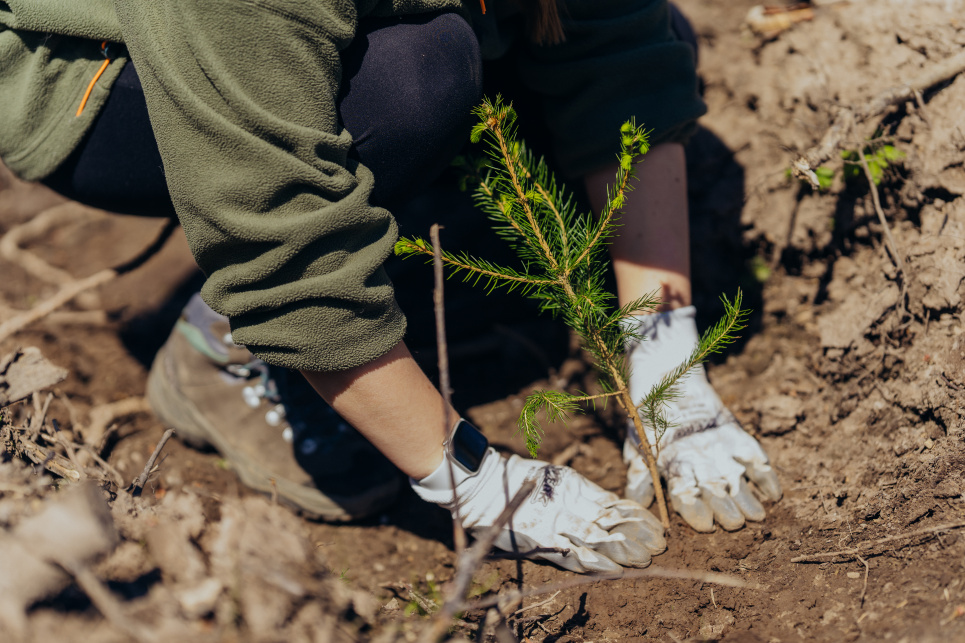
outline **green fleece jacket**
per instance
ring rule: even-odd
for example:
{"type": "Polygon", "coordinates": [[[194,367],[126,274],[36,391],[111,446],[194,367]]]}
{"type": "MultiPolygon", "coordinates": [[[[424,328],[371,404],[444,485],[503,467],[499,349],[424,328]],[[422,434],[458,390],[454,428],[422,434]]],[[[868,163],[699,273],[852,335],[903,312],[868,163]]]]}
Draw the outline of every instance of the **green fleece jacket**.
{"type": "MultiPolygon", "coordinates": [[[[523,30],[514,0],[489,0],[485,17],[473,0],[0,0],[0,159],[26,180],[43,178],[63,162],[88,130],[129,53],[141,79],[172,199],[198,264],[208,277],[201,295],[215,310],[230,317],[234,339],[271,364],[328,372],[365,364],[389,351],[403,336],[406,324],[382,267],[396,240],[397,227],[390,213],[368,203],[375,178],[367,168],[348,158],[352,137],[340,123],[335,107],[341,71],[339,54],[351,41],[361,18],[453,9],[472,21],[485,57],[502,56],[523,30]],[[104,63],[101,42],[126,44],[100,75],[78,115],[85,92],[104,63]]],[[[630,116],[654,131],[653,141],[676,140],[705,109],[698,95],[692,52],[671,36],[666,0],[567,0],[563,12],[566,41],[558,46],[525,46],[518,60],[523,79],[544,97],[544,117],[554,137],[558,164],[575,177],[615,159],[618,126],[630,116]]]]}

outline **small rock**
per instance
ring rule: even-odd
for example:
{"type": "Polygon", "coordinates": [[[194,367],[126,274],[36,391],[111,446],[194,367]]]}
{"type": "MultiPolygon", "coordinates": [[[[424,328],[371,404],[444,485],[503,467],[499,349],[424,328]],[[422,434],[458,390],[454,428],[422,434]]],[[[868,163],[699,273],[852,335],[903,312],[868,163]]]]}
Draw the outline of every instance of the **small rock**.
{"type": "Polygon", "coordinates": [[[177,591],[176,596],[182,610],[187,618],[194,620],[213,612],[223,589],[222,583],[217,578],[209,577],[195,586],[177,591]]]}
{"type": "Polygon", "coordinates": [[[387,611],[396,611],[401,608],[400,601],[394,597],[382,606],[382,610],[387,611]]]}

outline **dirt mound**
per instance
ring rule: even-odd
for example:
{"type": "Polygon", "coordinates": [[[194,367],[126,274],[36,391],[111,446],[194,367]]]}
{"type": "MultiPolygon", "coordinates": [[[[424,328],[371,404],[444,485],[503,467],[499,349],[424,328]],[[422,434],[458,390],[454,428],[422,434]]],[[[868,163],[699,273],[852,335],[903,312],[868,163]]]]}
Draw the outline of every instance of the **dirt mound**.
{"type": "MultiPolygon", "coordinates": [[[[929,641],[965,639],[963,428],[965,392],[965,77],[956,73],[880,110],[869,110],[876,96],[917,83],[965,48],[964,5],[953,0],[815,2],[810,18],[763,40],[743,26],[751,2],[680,1],[700,37],[700,73],[710,111],[688,149],[696,304],[705,323],[719,312],[717,297],[741,287],[756,310],[744,341],[710,369],[710,378],[747,429],[760,438],[782,476],[786,495],[761,522],[734,533],[695,534],[678,520],[657,566],[726,573],[750,584],[740,589],[698,580],[639,578],[568,587],[502,605],[517,638],[526,640],[929,641]],[[845,117],[858,115],[820,171],[826,190],[790,177],[789,169],[845,117]],[[881,176],[868,183],[860,156],[881,176]]],[[[243,490],[216,454],[196,452],[172,440],[139,499],[122,490],[142,469],[163,431],[141,400],[150,358],[163,339],[196,275],[182,236],[175,235],[147,263],[0,341],[0,356],[29,343],[72,375],[51,390],[5,410],[4,424],[48,450],[31,464],[7,454],[0,463],[0,522],[8,539],[59,499],[64,477],[41,472],[57,463],[69,471],[78,458],[102,475],[117,545],[99,559],[56,568],[58,582],[21,622],[26,640],[109,641],[154,635],[160,640],[411,640],[424,629],[456,567],[448,515],[405,494],[390,512],[366,523],[337,526],[309,522],[243,490]],[[107,608],[100,601],[83,568],[108,592],[107,608]]],[[[0,174],[0,230],[7,232],[43,212],[75,212],[77,220],[18,237],[18,244],[56,270],[43,270],[0,246],[0,325],[59,292],[66,282],[126,261],[155,238],[162,223],[89,211],[0,174]]],[[[542,457],[569,463],[605,488],[623,491],[617,423],[604,411],[549,430],[542,457]]],[[[541,349],[546,322],[531,321],[498,330],[498,341],[471,346],[472,360],[488,360],[487,372],[513,371],[522,354],[550,363],[547,379],[530,385],[589,389],[593,378],[577,350],[557,359],[541,349]]],[[[544,565],[496,559],[481,565],[470,590],[483,598],[572,580],[574,576],[544,565]]],[[[465,410],[501,450],[524,451],[514,425],[526,390],[506,390],[487,377],[484,402],[465,410]]],[[[478,608],[458,618],[454,634],[489,641],[494,619],[478,608]]],[[[461,379],[457,355],[455,389],[473,389],[472,379],[461,379]]]]}

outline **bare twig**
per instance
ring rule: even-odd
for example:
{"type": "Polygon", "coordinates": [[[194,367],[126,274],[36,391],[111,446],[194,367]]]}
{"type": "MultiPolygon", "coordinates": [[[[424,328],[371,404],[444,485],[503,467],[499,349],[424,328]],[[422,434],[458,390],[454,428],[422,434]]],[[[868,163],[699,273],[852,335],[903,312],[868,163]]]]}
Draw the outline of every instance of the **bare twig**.
{"type": "Polygon", "coordinates": [[[870,567],[867,561],[858,554],[857,559],[864,565],[865,571],[864,582],[860,598],[859,607],[863,607],[867,589],[870,567]]]}
{"type": "Polygon", "coordinates": [[[526,607],[521,608],[517,610],[514,614],[514,616],[521,614],[523,612],[538,608],[551,602],[560,594],[562,590],[557,590],[553,595],[548,598],[544,600],[526,607]]]}
{"type": "Polygon", "coordinates": [[[165,431],[152,454],[148,460],[142,472],[135,481],[131,484],[131,492],[133,496],[138,496],[146,483],[148,478],[151,473],[157,459],[166,443],[174,434],[175,430],[173,428],[165,431]]]}
{"type": "Polygon", "coordinates": [[[138,413],[151,413],[151,408],[145,397],[131,397],[113,402],[99,405],[91,409],[89,413],[89,424],[81,430],[85,442],[99,451],[103,446],[104,439],[107,435],[109,425],[116,420],[121,417],[138,413]]]}
{"type": "Polygon", "coordinates": [[[156,253],[170,236],[177,225],[176,220],[171,220],[164,226],[155,239],[131,260],[119,266],[102,270],[85,278],[63,283],[58,292],[33,308],[3,322],[0,326],[0,341],[4,340],[36,321],[45,317],[74,298],[79,294],[108,282],[121,275],[136,269],[156,253]]]}
{"type": "Polygon", "coordinates": [[[880,223],[882,225],[892,259],[896,267],[901,274],[903,283],[906,277],[904,267],[904,263],[892,234],[881,205],[878,191],[868,164],[867,159],[862,150],[858,149],[857,151],[861,165],[868,183],[874,207],[880,223]]]}
{"type": "Polygon", "coordinates": [[[92,210],[78,210],[73,203],[65,203],[41,212],[26,222],[12,228],[0,238],[0,257],[20,266],[34,277],[51,284],[62,285],[73,282],[74,278],[69,272],[52,266],[32,253],[23,249],[21,245],[35,239],[47,236],[56,227],[72,221],[81,221],[91,218],[92,210]]]}
{"type": "Polygon", "coordinates": [[[835,116],[832,124],[820,142],[792,163],[792,170],[795,176],[809,181],[813,187],[818,188],[819,184],[814,170],[830,159],[838,150],[842,141],[848,138],[854,126],[866,120],[883,114],[888,107],[911,100],[915,100],[915,94],[928,89],[955,76],[965,70],[965,52],[961,52],[918,72],[910,82],[887,90],[877,95],[862,109],[858,110],[842,107],[835,116]]]}
{"type": "Polygon", "coordinates": [[[63,285],[57,293],[31,309],[20,314],[0,324],[0,341],[4,340],[21,330],[28,325],[44,317],[68,302],[80,293],[108,282],[117,277],[119,273],[113,269],[105,269],[86,278],[77,280],[63,285]]]}
{"type": "MultiPolygon", "coordinates": [[[[792,558],[790,562],[797,563],[823,562],[828,558],[842,557],[842,560],[829,562],[843,562],[856,559],[861,555],[868,556],[878,555],[893,548],[891,544],[897,541],[925,536],[931,536],[937,533],[965,527],[965,522],[950,523],[922,529],[911,532],[886,537],[872,541],[867,541],[854,548],[829,552],[808,554],[792,558]],[[881,545],[890,545],[881,550],[876,549],[881,545]]],[[[900,546],[908,546],[914,543],[909,542],[900,546]]]]}
{"type": "MultiPolygon", "coordinates": [[[[445,328],[444,301],[444,275],[439,234],[440,226],[436,223],[430,227],[430,237],[433,248],[434,285],[433,298],[436,329],[437,355],[440,380],[440,392],[443,398],[444,433],[450,438],[454,422],[452,415],[451,388],[445,328]]],[[[454,496],[452,506],[454,548],[458,553],[467,548],[467,537],[461,523],[459,512],[459,502],[456,493],[455,473],[452,462],[445,458],[448,466],[450,481],[454,496]]]]}
{"type": "Polygon", "coordinates": [[[577,442],[571,444],[553,458],[551,462],[553,465],[560,466],[566,466],[579,454],[586,452],[586,446],[582,443],[577,442]]]}
{"type": "Polygon", "coordinates": [[[447,597],[434,622],[421,638],[424,643],[434,643],[447,631],[455,615],[466,607],[465,597],[474,573],[478,568],[484,556],[488,553],[503,527],[536,486],[536,479],[526,480],[491,526],[481,533],[471,547],[459,553],[454,577],[448,585],[446,593],[447,597]]]}
{"type": "Polygon", "coordinates": [[[25,439],[22,435],[17,435],[16,439],[20,449],[27,458],[54,474],[73,482],[79,481],[83,476],[68,459],[29,440],[25,439]]]}

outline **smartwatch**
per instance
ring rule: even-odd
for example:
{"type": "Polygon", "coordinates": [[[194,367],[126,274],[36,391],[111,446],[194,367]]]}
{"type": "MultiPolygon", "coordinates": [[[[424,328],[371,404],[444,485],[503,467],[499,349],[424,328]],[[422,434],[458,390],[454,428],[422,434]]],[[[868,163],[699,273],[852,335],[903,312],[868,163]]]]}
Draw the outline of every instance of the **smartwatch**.
{"type": "Polygon", "coordinates": [[[480,469],[482,463],[489,449],[488,439],[474,426],[464,419],[460,419],[443,445],[447,458],[457,467],[471,476],[476,474],[480,469]]]}

